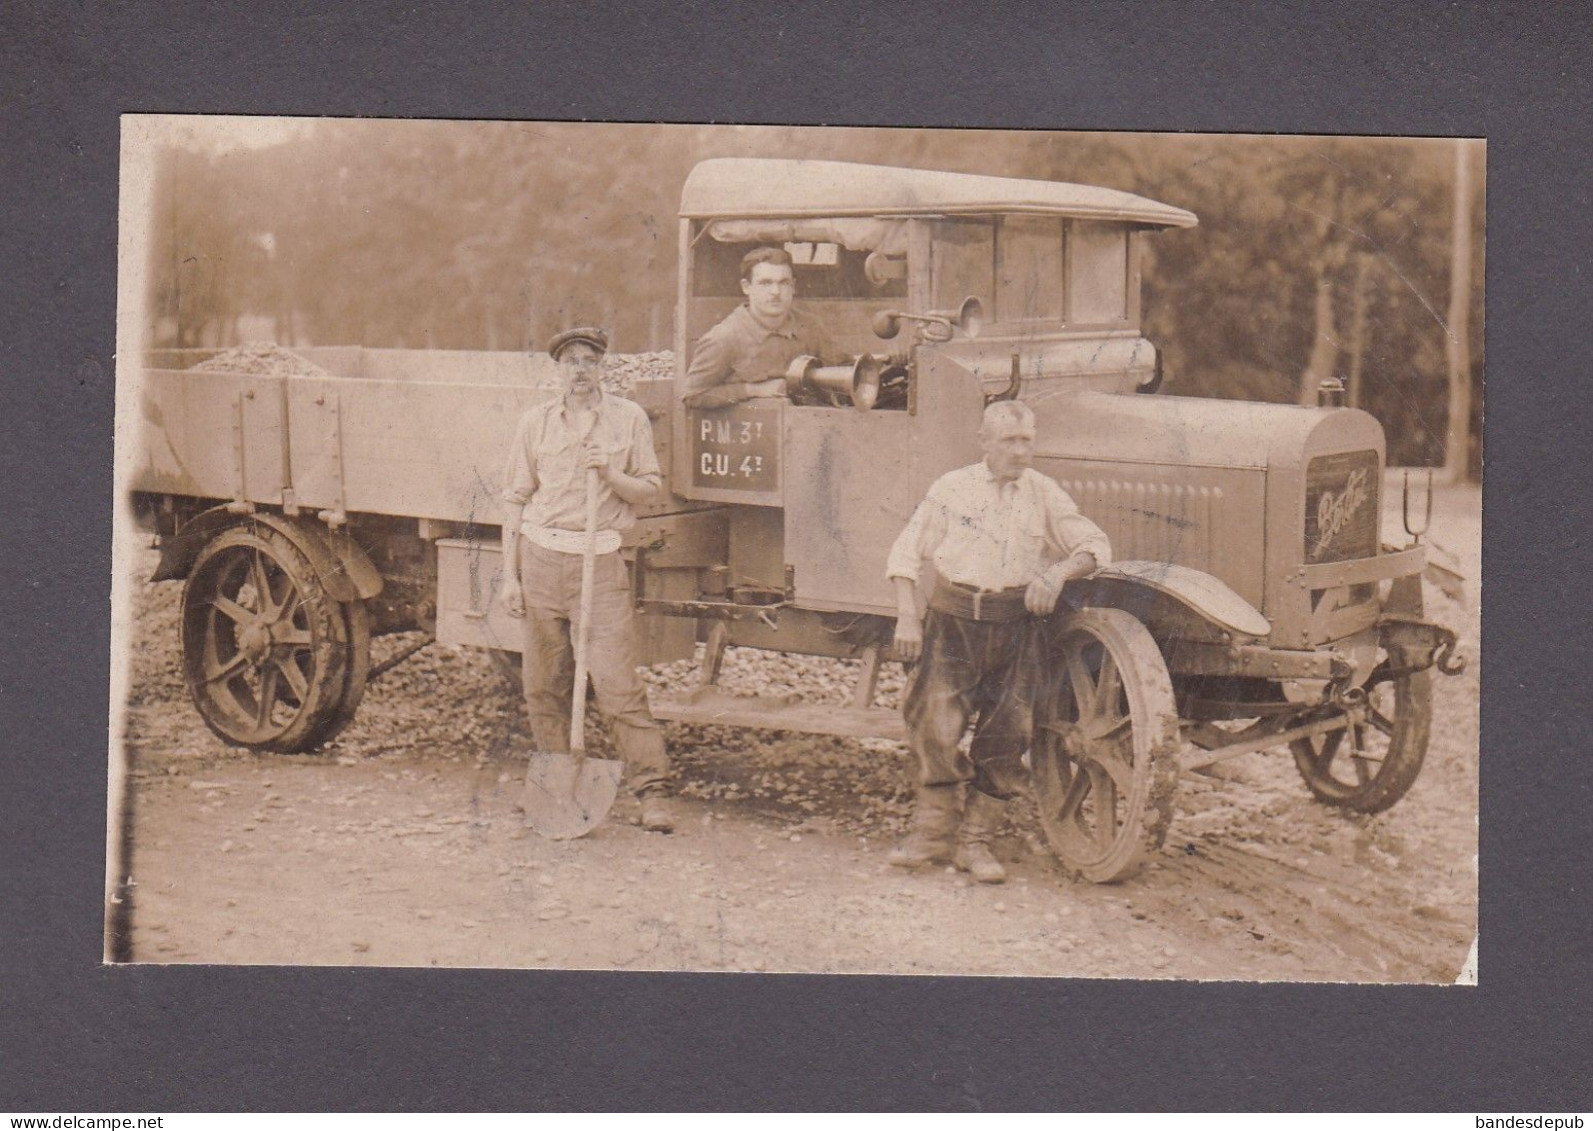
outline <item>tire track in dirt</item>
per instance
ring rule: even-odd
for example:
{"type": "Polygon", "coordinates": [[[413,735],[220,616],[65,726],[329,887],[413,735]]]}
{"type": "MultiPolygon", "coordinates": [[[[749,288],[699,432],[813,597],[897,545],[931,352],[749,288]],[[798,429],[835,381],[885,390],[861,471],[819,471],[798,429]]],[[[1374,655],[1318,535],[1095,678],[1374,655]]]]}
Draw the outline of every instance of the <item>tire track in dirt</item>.
{"type": "Polygon", "coordinates": [[[1348,980],[1452,982],[1472,940],[1469,926],[1434,906],[1419,904],[1401,914],[1368,914],[1367,906],[1408,899],[1407,893],[1394,891],[1364,872],[1348,879],[1284,861],[1256,849],[1202,838],[1162,855],[1158,884],[1138,892],[1138,902],[1170,917],[1190,914],[1191,904],[1207,908],[1205,928],[1217,918],[1228,919],[1272,949],[1299,957],[1306,972],[1348,980]],[[1329,954],[1338,960],[1323,962],[1329,954]]]}

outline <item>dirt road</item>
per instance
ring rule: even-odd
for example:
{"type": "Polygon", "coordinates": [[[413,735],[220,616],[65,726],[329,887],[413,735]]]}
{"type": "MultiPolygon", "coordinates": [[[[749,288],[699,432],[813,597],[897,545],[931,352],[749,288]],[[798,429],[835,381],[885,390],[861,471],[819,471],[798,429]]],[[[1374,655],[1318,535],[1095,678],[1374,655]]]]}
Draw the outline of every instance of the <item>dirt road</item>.
{"type": "MultiPolygon", "coordinates": [[[[1222,779],[1186,774],[1165,850],[1135,881],[1105,888],[1066,880],[1053,865],[1020,802],[996,848],[1013,876],[1005,886],[981,887],[946,869],[904,876],[885,865],[885,851],[905,820],[910,765],[895,744],[695,727],[669,728],[681,776],[680,826],[672,836],[642,833],[626,799],[605,827],[583,841],[554,843],[527,834],[512,807],[527,742],[517,703],[483,654],[432,647],[375,683],[350,730],[324,753],[300,757],[250,755],[226,748],[201,725],[181,686],[174,630],[179,585],[138,586],[128,734],[136,799],[134,951],[138,961],[1055,975],[1151,978],[1454,981],[1476,930],[1477,587],[1431,611],[1463,631],[1468,673],[1437,682],[1433,742],[1423,774],[1404,801],[1378,817],[1349,816],[1312,802],[1285,754],[1254,755],[1229,764],[1222,779]]],[[[733,651],[725,678],[766,689],[779,680],[819,697],[846,693],[834,666],[733,651]]],[[[1475,580],[1480,559],[1480,493],[1460,487],[1441,494],[1433,532],[1475,580]]],[[[381,639],[381,655],[405,643],[381,639]]]]}

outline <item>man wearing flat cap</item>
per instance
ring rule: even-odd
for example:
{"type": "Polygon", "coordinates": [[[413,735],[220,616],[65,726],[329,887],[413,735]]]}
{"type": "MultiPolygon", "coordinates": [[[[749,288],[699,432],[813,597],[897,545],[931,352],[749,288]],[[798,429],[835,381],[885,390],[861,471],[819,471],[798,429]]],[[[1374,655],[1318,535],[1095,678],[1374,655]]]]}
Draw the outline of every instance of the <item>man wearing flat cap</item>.
{"type": "Polygon", "coordinates": [[[609,340],[602,329],[581,326],[558,333],[548,344],[548,353],[557,364],[564,393],[530,409],[520,421],[505,475],[503,545],[507,576],[503,599],[510,614],[524,620],[523,685],[534,741],[541,751],[568,752],[574,676],[573,621],[579,620],[587,469],[598,470],[596,560],[587,663],[599,708],[612,723],[615,744],[641,803],[642,825],[649,831],[670,832],[673,825],[669,802],[669,768],[661,729],[652,715],[638,670],[642,653],[625,567],[619,554],[622,532],[635,524],[635,508],[654,500],[661,488],[661,477],[646,411],[634,402],[604,392],[600,378],[609,340]]]}

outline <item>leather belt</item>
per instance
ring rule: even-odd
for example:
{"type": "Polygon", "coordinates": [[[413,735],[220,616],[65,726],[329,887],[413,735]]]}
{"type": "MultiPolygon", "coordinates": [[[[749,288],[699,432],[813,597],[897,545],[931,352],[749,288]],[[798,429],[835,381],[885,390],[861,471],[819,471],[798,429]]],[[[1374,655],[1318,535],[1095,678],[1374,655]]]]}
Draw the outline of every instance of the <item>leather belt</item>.
{"type": "Polygon", "coordinates": [[[1026,585],[1000,590],[984,590],[938,578],[929,598],[929,606],[939,612],[962,619],[983,622],[1009,622],[1021,619],[1029,615],[1025,603],[1026,585]]]}

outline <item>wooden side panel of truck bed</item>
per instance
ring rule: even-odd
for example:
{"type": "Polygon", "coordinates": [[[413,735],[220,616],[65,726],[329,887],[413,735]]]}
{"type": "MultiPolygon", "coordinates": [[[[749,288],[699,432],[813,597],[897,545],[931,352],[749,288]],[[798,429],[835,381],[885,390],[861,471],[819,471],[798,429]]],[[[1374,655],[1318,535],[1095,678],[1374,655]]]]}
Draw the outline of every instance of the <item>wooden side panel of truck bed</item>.
{"type": "MultiPolygon", "coordinates": [[[[133,490],[214,499],[243,499],[261,506],[282,506],[286,491],[300,507],[493,525],[500,521],[499,497],[506,458],[522,412],[552,394],[529,385],[443,381],[253,376],[207,371],[146,369],[142,375],[140,436],[134,446],[133,490]]],[[[670,431],[663,415],[673,382],[641,382],[636,397],[653,414],[655,444],[667,477],[670,431]]],[[[667,497],[648,511],[673,509],[667,497]]]]}

